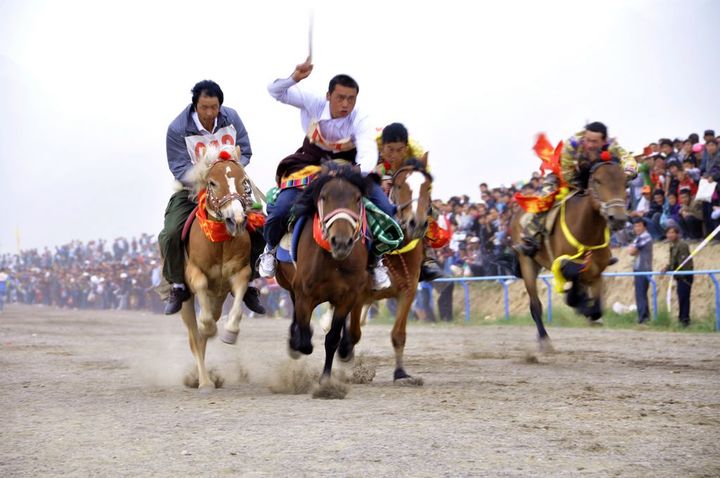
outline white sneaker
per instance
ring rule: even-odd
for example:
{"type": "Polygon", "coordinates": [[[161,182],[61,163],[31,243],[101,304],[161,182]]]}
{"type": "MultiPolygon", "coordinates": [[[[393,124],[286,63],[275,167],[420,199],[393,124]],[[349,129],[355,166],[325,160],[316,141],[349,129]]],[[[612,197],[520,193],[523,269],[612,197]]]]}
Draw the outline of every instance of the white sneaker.
{"type": "Polygon", "coordinates": [[[275,276],[276,270],[276,259],[272,252],[264,252],[259,258],[258,271],[261,277],[266,278],[270,278],[275,276]]]}
{"type": "Polygon", "coordinates": [[[373,269],[373,290],[380,290],[385,289],[391,287],[392,284],[389,276],[387,267],[381,263],[377,263],[379,264],[373,269]]]}

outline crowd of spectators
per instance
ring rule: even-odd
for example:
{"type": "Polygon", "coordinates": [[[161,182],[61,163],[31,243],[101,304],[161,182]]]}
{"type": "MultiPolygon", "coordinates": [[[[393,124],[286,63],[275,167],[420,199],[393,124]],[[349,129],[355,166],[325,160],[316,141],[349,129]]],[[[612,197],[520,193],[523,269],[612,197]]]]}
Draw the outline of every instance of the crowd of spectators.
{"type": "Polygon", "coordinates": [[[18,254],[5,254],[0,257],[0,273],[4,279],[5,301],[19,303],[83,309],[140,309],[161,310],[159,296],[153,292],[153,287],[159,285],[161,272],[156,237],[144,233],[138,238],[117,238],[110,244],[102,239],[85,243],[76,240],[52,249],[46,247],[41,251],[34,249],[22,251],[18,254]]]}
{"type": "MultiPolygon", "coordinates": [[[[8,301],[64,307],[106,309],[140,309],[161,310],[160,299],[153,289],[162,282],[156,237],[144,234],[134,239],[116,238],[110,246],[105,240],[91,241],[86,244],[78,241],[42,251],[32,250],[0,256],[0,308],[4,297],[8,301]]],[[[708,129],[701,140],[696,133],[685,139],[661,139],[649,145],[637,155],[639,175],[628,184],[628,208],[631,218],[642,218],[653,240],[664,240],[667,228],[678,226],[684,239],[697,240],[704,238],[720,224],[720,153],[715,132],[708,129]]],[[[485,183],[479,184],[479,200],[473,200],[467,195],[455,196],[446,201],[434,200],[440,226],[453,231],[451,242],[442,249],[432,250],[447,276],[483,276],[512,274],[515,266],[509,231],[510,220],[517,205],[513,199],[517,191],[526,195],[539,194],[542,186],[541,174],[535,171],[530,178],[507,187],[490,187],[485,183]]],[[[270,310],[280,312],[289,306],[285,295],[273,281],[263,284],[264,300],[270,310]]],[[[452,320],[452,283],[438,288],[438,311],[441,319],[452,320]]],[[[434,313],[429,306],[430,289],[427,285],[418,296],[418,315],[434,320],[434,313]]],[[[625,245],[634,239],[633,227],[629,222],[627,228],[613,235],[613,246],[625,245]]]]}

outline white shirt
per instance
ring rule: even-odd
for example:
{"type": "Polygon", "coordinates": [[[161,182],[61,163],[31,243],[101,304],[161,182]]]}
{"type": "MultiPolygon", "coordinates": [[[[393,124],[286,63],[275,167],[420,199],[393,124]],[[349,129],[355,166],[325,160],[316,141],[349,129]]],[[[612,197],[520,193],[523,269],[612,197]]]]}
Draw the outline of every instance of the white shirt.
{"type": "Polygon", "coordinates": [[[217,116],[215,117],[213,127],[213,131],[207,131],[202,124],[199,119],[198,114],[195,110],[191,116],[201,135],[211,135],[217,128],[217,116]]]}
{"type": "Polygon", "coordinates": [[[360,113],[356,107],[347,117],[332,119],[330,112],[329,100],[303,91],[291,77],[284,79],[278,79],[268,85],[268,90],[271,96],[282,103],[294,106],[301,110],[301,122],[304,132],[307,133],[312,123],[317,122],[321,133],[327,142],[338,142],[344,139],[351,138],[357,150],[356,162],[360,164],[362,171],[370,171],[375,167],[378,157],[377,143],[375,137],[376,133],[367,116],[360,113]]]}

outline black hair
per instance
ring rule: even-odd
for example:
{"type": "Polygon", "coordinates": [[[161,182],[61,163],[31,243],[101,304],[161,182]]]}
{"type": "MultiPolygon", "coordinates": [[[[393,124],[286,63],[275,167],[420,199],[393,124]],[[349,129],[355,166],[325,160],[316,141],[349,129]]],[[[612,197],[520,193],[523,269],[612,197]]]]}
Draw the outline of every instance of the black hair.
{"type": "Polygon", "coordinates": [[[600,122],[593,122],[586,125],[585,129],[588,131],[602,134],[602,138],[605,139],[607,138],[607,126],[600,122]]]}
{"type": "Polygon", "coordinates": [[[666,230],[672,230],[679,234],[681,233],[681,229],[680,228],[677,224],[673,223],[670,223],[666,228],[666,230]]]}
{"type": "Polygon", "coordinates": [[[699,141],[699,137],[697,133],[691,133],[688,137],[689,140],[694,144],[698,143],[699,141]]]}
{"type": "Polygon", "coordinates": [[[718,143],[716,139],[714,138],[712,138],[706,141],[706,145],[711,143],[717,145],[718,143]]]}
{"type": "Polygon", "coordinates": [[[339,74],[332,78],[329,83],[328,92],[330,95],[334,90],[336,85],[340,85],[348,88],[352,88],[356,90],[356,93],[359,93],[359,86],[357,82],[353,78],[348,75],[343,74],[339,74]]]}
{"type": "Polygon", "coordinates": [[[381,140],[383,144],[390,143],[400,142],[406,144],[408,143],[408,139],[409,137],[407,129],[400,123],[392,123],[383,128],[381,136],[381,140]]]}
{"type": "Polygon", "coordinates": [[[193,108],[196,108],[200,96],[205,95],[205,96],[218,98],[220,106],[222,105],[224,100],[224,95],[219,85],[211,80],[204,80],[195,84],[191,91],[192,93],[192,100],[193,108]]]}
{"type": "Polygon", "coordinates": [[[660,146],[667,146],[674,147],[673,142],[669,139],[665,138],[660,141],[660,146]]]}
{"type": "Polygon", "coordinates": [[[332,179],[339,178],[349,183],[359,189],[360,193],[364,196],[366,192],[366,183],[361,173],[350,166],[346,165],[342,165],[332,162],[326,162],[323,166],[323,173],[309,185],[293,205],[295,218],[304,216],[311,217],[317,212],[317,204],[321,190],[332,179]]]}

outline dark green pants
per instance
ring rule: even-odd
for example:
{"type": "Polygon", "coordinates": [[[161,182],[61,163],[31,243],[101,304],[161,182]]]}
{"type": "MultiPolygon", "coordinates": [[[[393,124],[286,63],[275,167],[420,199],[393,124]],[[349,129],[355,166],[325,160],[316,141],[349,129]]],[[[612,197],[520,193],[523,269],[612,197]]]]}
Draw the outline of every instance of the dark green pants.
{"type": "Polygon", "coordinates": [[[168,282],[182,284],[184,283],[185,250],[181,235],[183,227],[188,217],[197,204],[189,199],[189,192],[185,190],[181,190],[172,195],[169,201],[165,211],[164,227],[158,238],[159,248],[164,259],[163,268],[163,276],[168,282]]]}
{"type": "MultiPolygon", "coordinates": [[[[170,283],[184,284],[185,251],[184,244],[181,239],[182,230],[188,217],[197,204],[190,200],[188,191],[183,190],[174,194],[170,199],[165,212],[164,230],[159,234],[158,240],[161,253],[164,258],[163,269],[163,276],[170,283]]],[[[250,234],[251,246],[251,256],[252,280],[258,277],[255,265],[258,258],[263,252],[265,245],[262,228],[250,234]]]]}

